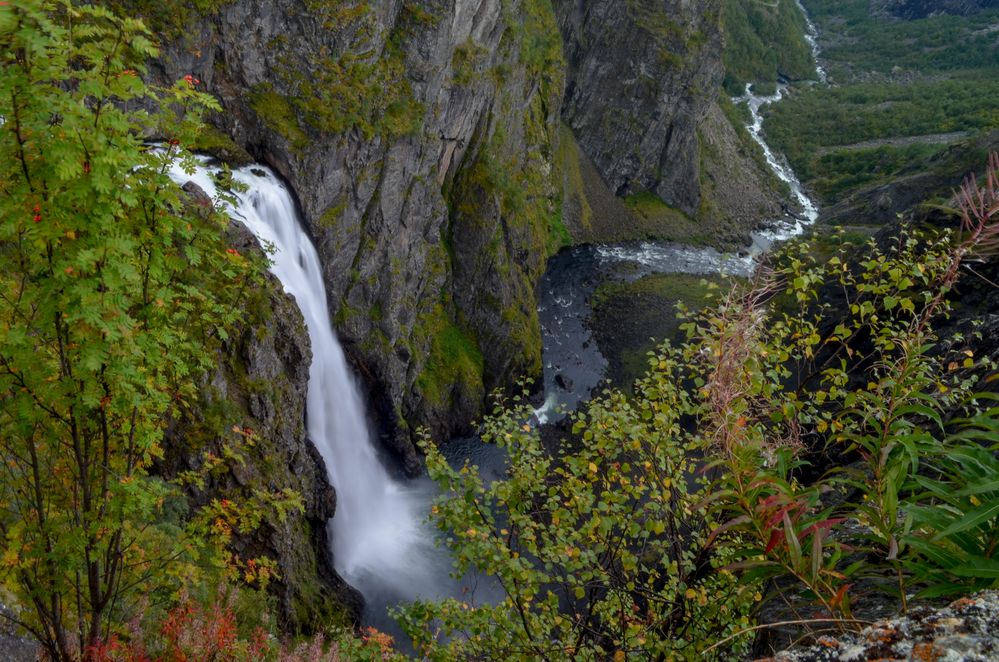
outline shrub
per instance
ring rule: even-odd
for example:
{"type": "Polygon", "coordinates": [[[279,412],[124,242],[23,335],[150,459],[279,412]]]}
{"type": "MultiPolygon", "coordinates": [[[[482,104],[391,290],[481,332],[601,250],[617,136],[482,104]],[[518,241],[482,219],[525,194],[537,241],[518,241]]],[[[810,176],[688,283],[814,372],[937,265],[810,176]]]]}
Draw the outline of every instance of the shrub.
{"type": "Polygon", "coordinates": [[[545,448],[524,401],[501,402],[484,424],[484,439],[508,450],[507,477],[487,484],[470,465],[456,470],[426,441],[429,473],[443,488],[432,515],[456,555],[458,575],[475,572],[493,576],[503,591],[501,600],[484,604],[475,597],[407,606],[399,613],[418,650],[431,659],[622,659],[631,654],[686,659],[736,656],[747,647],[751,611],[772,579],[793,580],[801,596],[818,604],[817,618],[853,625],[850,586],[863,576],[904,603],[912,589],[931,596],[995,584],[998,506],[984,499],[996,491],[995,431],[999,429],[999,408],[981,408],[988,396],[973,395],[974,377],[951,368],[952,357],[933,353],[933,321],[948,311],[947,297],[968,257],[994,254],[999,228],[996,222],[998,161],[993,158],[986,191],[968,183],[962,195],[964,221],[959,231],[932,234],[904,231],[893,240],[869,245],[864,258],[852,264],[841,255],[817,265],[806,243],[790,247],[750,287],[736,290],[686,323],[689,341],[679,347],[665,344],[651,356],[647,375],[636,383],[633,398],[608,390],[572,417],[572,435],[553,453],[545,448]],[[809,463],[816,456],[848,465],[826,471],[809,463]],[[945,422],[946,412],[967,405],[969,416],[945,422]],[[826,503],[833,489],[848,495],[840,504],[826,503]],[[846,303],[827,300],[835,288],[846,303]]]}

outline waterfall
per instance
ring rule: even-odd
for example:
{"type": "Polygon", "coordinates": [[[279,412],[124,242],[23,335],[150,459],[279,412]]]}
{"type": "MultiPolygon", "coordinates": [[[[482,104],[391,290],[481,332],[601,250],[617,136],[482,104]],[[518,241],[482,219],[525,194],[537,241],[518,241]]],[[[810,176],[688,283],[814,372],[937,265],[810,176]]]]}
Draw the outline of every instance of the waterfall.
{"type": "MultiPolygon", "coordinates": [[[[320,260],[300,221],[294,202],[286,186],[269,170],[258,165],[235,170],[232,177],[246,186],[245,192],[235,192],[236,205],[222,204],[231,217],[242,222],[264,246],[272,246],[270,270],[298,303],[306,323],[312,348],[306,412],[308,436],[320,452],[337,495],[337,509],[331,524],[334,564],[339,573],[366,596],[371,622],[384,627],[385,606],[421,597],[436,598],[448,583],[449,555],[435,549],[433,534],[423,522],[433,493],[429,480],[402,483],[392,479],[375,453],[363,400],[331,324],[320,260]]],[[[205,158],[191,176],[175,165],[171,175],[178,183],[193,181],[214,199],[219,199],[214,177],[219,170],[205,158]]]]}
{"type": "MultiPolygon", "coordinates": [[[[784,83],[778,83],[776,91],[773,95],[758,95],[752,92],[752,84],[746,84],[745,95],[731,99],[736,105],[745,103],[750,113],[750,120],[745,127],[753,139],[761,148],[768,166],[779,179],[788,185],[792,196],[801,208],[801,218],[795,218],[791,222],[777,221],[766,229],[753,233],[754,253],[769,250],[773,243],[785,240],[802,233],[806,225],[814,223],[819,215],[818,206],[808,195],[799,179],[784,156],[777,153],[768,145],[764,137],[762,108],[767,105],[778,102],[783,98],[789,86],[784,83]]],[[[805,21],[806,31],[804,36],[811,49],[819,82],[823,84],[827,83],[827,74],[818,61],[820,52],[817,29],[800,0],[795,0],[805,21]]]]}
{"type": "MultiPolygon", "coordinates": [[[[767,164],[778,178],[787,184],[794,198],[801,207],[804,224],[812,224],[818,217],[818,207],[807,194],[802,184],[784,157],[776,153],[766,142],[763,135],[763,117],[761,111],[763,106],[780,101],[786,92],[787,86],[782,83],[777,86],[776,94],[764,96],[753,94],[751,85],[747,83],[745,95],[732,100],[735,104],[746,103],[750,112],[751,119],[746,128],[756,143],[761,147],[767,164]]],[[[781,240],[801,233],[805,227],[801,221],[797,221],[790,229],[777,226],[771,231],[774,239],[781,240]]]]}

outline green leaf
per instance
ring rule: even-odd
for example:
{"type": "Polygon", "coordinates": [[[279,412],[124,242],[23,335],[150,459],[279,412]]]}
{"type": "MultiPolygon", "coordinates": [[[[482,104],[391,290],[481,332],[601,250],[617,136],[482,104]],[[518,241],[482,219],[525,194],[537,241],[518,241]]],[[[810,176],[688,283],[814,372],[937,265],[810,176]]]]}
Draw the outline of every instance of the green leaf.
{"type": "Polygon", "coordinates": [[[981,525],[991,520],[999,514],[999,501],[994,503],[986,504],[967,513],[953,524],[944,530],[936,534],[933,539],[939,540],[981,525]]]}

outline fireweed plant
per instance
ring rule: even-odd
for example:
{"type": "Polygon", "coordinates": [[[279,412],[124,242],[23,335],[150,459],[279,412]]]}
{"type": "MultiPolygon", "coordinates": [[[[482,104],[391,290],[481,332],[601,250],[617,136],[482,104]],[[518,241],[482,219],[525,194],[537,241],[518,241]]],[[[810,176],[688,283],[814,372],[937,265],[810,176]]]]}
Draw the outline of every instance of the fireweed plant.
{"type": "Polygon", "coordinates": [[[753,609],[778,587],[799,622],[855,629],[853,585],[897,599],[902,610],[910,598],[961,594],[996,584],[999,504],[999,411],[993,394],[977,392],[977,376],[996,367],[963,346],[937,352],[933,324],[951,311],[948,296],[960,276],[994,256],[999,246],[999,157],[991,156],[984,188],[971,179],[957,194],[959,226],[947,232],[903,228],[892,240],[871,241],[859,261],[841,255],[818,264],[807,241],[791,244],[748,287],[726,294],[710,309],[687,317],[687,341],[678,346],[666,343],[650,356],[648,374],[636,383],[633,397],[608,389],[571,418],[572,434],[554,453],[544,448],[524,398],[502,399],[483,425],[484,439],[507,449],[510,467],[504,479],[487,483],[471,465],[453,470],[430,442],[424,443],[430,474],[443,488],[432,514],[464,575],[470,568],[496,577],[505,597],[494,604],[477,603],[474,596],[406,607],[398,613],[421,653],[430,659],[623,659],[634,655],[659,659],[732,659],[751,645],[753,609]],[[836,468],[823,472],[814,458],[836,468]]]}

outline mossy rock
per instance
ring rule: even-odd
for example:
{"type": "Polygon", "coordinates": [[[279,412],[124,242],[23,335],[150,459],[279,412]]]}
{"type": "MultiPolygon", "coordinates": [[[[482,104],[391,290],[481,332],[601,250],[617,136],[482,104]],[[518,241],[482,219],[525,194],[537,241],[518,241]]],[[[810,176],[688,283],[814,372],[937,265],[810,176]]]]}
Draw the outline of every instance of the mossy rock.
{"type": "Polygon", "coordinates": [[[736,281],[730,278],[684,274],[653,274],[631,281],[613,280],[600,285],[591,297],[594,335],[601,352],[609,360],[608,376],[615,385],[628,388],[648,370],[649,353],[662,341],[678,342],[684,338],[680,328],[683,321],[678,311],[679,303],[692,312],[704,308],[736,281]]]}

